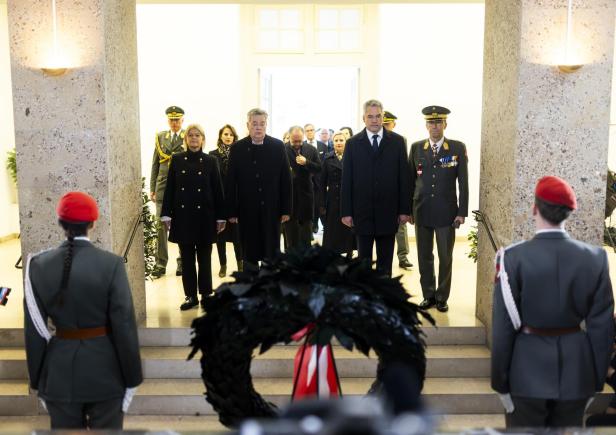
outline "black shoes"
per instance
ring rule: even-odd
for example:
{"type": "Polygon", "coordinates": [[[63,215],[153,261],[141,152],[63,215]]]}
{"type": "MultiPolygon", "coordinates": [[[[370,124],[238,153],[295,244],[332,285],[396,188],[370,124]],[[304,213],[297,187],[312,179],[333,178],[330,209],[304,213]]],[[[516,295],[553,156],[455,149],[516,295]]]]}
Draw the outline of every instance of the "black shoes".
{"type": "Polygon", "coordinates": [[[180,306],[180,310],[184,311],[196,307],[199,303],[199,301],[197,297],[186,297],[185,302],[180,306]]]}
{"type": "Polygon", "coordinates": [[[166,269],[158,267],[153,271],[152,276],[153,279],[157,279],[160,278],[166,274],[166,269]]]}
{"type": "Polygon", "coordinates": [[[408,269],[412,268],[413,264],[408,261],[408,259],[403,259],[405,260],[399,261],[399,267],[404,269],[408,269]]]}
{"type": "Polygon", "coordinates": [[[439,312],[447,312],[449,308],[447,302],[445,301],[437,301],[436,303],[436,307],[439,312]]]}
{"type": "Polygon", "coordinates": [[[433,307],[437,307],[435,308],[440,312],[447,312],[449,308],[447,302],[445,301],[438,301],[434,299],[425,299],[418,305],[423,309],[429,309],[433,307]]]}
{"type": "Polygon", "coordinates": [[[226,276],[227,267],[226,264],[225,265],[221,265],[220,270],[218,274],[219,277],[222,278],[226,276]]]}
{"type": "Polygon", "coordinates": [[[432,299],[424,299],[419,305],[420,308],[425,309],[429,309],[435,306],[436,304],[436,300],[431,298],[432,299]]]}

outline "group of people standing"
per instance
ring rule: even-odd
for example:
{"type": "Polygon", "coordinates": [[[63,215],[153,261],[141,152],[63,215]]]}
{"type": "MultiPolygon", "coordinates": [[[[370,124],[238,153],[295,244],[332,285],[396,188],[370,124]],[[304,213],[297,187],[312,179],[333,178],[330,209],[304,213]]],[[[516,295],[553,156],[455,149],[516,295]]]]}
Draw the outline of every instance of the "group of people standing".
{"type": "Polygon", "coordinates": [[[283,142],[266,134],[268,114],[259,108],[248,112],[247,123],[248,136],[240,140],[233,126],[227,125],[220,129],[216,150],[206,154],[202,151],[205,140],[203,128],[195,123],[181,130],[184,111],[176,105],[166,109],[170,130],[157,134],[151,178],[151,194],[164,227],[160,229],[156,276],[164,275],[167,259],[166,230],[169,230],[169,240],[179,244],[182,279],[186,298],[180,309],[185,310],[199,305],[197,294],[207,295],[212,291],[211,266],[211,245],[216,241],[221,265],[219,276],[227,275],[225,242],[233,242],[238,269],[273,256],[280,250],[280,235],[284,237],[285,250],[306,248],[311,244],[318,217],[324,223],[323,246],[350,257],[356,248],[361,258],[371,261],[373,248],[376,243],[376,267],[385,274],[392,275],[394,240],[398,240],[399,265],[405,269],[412,266],[408,260],[407,223],[415,224],[424,307],[446,311],[451,283],[452,255],[456,228],[465,221],[468,207],[467,153],[464,143],[444,138],[448,109],[438,106],[428,106],[423,111],[429,138],[412,144],[409,156],[405,139],[393,131],[396,119],[378,100],[368,100],[363,107],[364,130],[355,135],[348,126],[330,136],[329,129],[321,129],[321,141],[315,140],[315,127],[311,124],[292,126],[283,142]],[[439,257],[438,285],[434,271],[433,242],[435,235],[439,257]]]}

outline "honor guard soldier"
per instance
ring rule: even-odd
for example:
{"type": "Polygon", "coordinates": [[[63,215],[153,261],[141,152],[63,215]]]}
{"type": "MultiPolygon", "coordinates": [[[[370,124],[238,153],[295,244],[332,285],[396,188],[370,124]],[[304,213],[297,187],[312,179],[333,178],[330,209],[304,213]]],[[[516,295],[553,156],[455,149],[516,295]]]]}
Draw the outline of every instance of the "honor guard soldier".
{"type": "MultiPolygon", "coordinates": [[[[182,127],[184,114],[184,110],[177,106],[170,106],[165,111],[170,129],[163,131],[157,133],[155,139],[155,147],[151,170],[150,183],[150,195],[152,200],[156,205],[156,213],[158,218],[160,218],[164,193],[166,188],[169,164],[172,155],[178,153],[185,151],[184,146],[185,131],[182,127]]],[[[168,246],[167,233],[162,222],[159,226],[157,234],[157,243],[156,266],[153,277],[158,278],[165,275],[168,258],[168,246]]],[[[182,266],[181,257],[178,257],[176,275],[179,276],[182,274],[182,266]]]]}
{"type": "Polygon", "coordinates": [[[137,387],[143,380],[136,321],[131,293],[123,258],[94,246],[87,237],[98,217],[98,207],[93,197],[81,192],[69,192],[60,199],[57,209],[59,222],[67,239],[58,247],[27,258],[24,278],[24,328],[26,353],[31,389],[36,390],[51,418],[51,429],[122,429],[123,418],[137,387]],[[47,327],[49,318],[55,327],[55,335],[51,335],[47,327]]]}
{"type": "Polygon", "coordinates": [[[422,110],[429,134],[428,138],[412,144],[409,159],[411,186],[412,215],[410,222],[415,225],[415,229],[421,287],[424,299],[420,306],[426,309],[435,306],[441,312],[448,312],[448,300],[450,292],[452,273],[452,257],[455,239],[455,229],[463,224],[468,213],[468,182],[467,153],[465,145],[461,142],[444,137],[444,131],[447,126],[447,116],[451,110],[438,106],[428,106],[422,110]],[[439,260],[438,286],[435,276],[433,246],[435,235],[439,260]],[[459,195],[456,195],[456,183],[459,195]]]}
{"type": "Polygon", "coordinates": [[[493,334],[491,354],[491,386],[499,394],[506,411],[507,427],[582,427],[585,408],[590,398],[603,389],[614,343],[614,304],[606,251],[600,246],[594,246],[572,239],[564,228],[565,221],[576,206],[576,197],[568,183],[558,177],[548,176],[538,180],[535,191],[535,200],[532,210],[536,231],[535,236],[530,240],[515,244],[497,253],[495,284],[493,294],[493,334]]]}
{"type": "MultiPolygon", "coordinates": [[[[408,259],[409,250],[408,243],[408,239],[406,223],[399,225],[395,238],[397,246],[397,254],[399,267],[403,269],[410,269],[412,266],[408,259]]],[[[394,131],[396,124],[397,117],[389,111],[384,111],[383,116],[383,127],[389,131],[394,131]]],[[[405,146],[406,144],[406,138],[405,140],[405,146]]]]}

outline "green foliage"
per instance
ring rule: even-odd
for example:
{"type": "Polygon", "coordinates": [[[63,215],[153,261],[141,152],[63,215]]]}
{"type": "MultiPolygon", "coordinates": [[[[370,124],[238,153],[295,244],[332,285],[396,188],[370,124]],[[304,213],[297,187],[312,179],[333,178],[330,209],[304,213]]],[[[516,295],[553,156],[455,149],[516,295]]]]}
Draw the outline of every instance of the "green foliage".
{"type": "Polygon", "coordinates": [[[17,176],[16,155],[16,151],[14,147],[13,149],[8,151],[5,166],[9,173],[15,184],[17,183],[17,176]]]}
{"type": "Polygon", "coordinates": [[[604,230],[604,244],[612,247],[616,247],[616,227],[612,226],[606,226],[604,230]],[[610,236],[611,234],[611,238],[610,240],[610,236]]]}
{"type": "Polygon", "coordinates": [[[145,278],[152,280],[154,271],[156,266],[157,234],[159,222],[151,212],[149,206],[149,195],[145,188],[145,177],[142,177],[142,211],[141,220],[143,224],[144,236],[144,252],[145,278]]]}
{"type": "Polygon", "coordinates": [[[472,259],[476,264],[477,260],[477,256],[478,236],[478,230],[476,225],[472,227],[467,236],[467,238],[470,243],[471,250],[467,253],[467,257],[472,259]]]}

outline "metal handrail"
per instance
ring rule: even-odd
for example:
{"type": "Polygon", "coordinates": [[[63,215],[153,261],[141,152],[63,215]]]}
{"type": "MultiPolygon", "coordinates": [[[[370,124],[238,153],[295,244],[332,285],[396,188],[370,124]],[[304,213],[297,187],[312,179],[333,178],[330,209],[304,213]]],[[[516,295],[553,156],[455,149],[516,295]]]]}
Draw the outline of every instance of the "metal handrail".
{"type": "MultiPolygon", "coordinates": [[[[23,257],[23,255],[20,255],[17,261],[14,266],[17,269],[23,269],[23,266],[21,265],[23,257]]],[[[17,237],[18,239],[20,238],[20,234],[19,233],[17,237]]]]}
{"type": "Polygon", "coordinates": [[[123,255],[122,257],[125,263],[128,263],[128,253],[132,245],[139,224],[145,222],[145,214],[143,210],[139,212],[139,213],[135,219],[135,222],[133,226],[131,234],[123,255]]]}
{"type": "Polygon", "coordinates": [[[479,210],[473,210],[472,212],[476,221],[482,224],[486,230],[490,241],[495,253],[498,249],[494,237],[492,233],[493,232],[488,215],[486,213],[479,210]]]}

